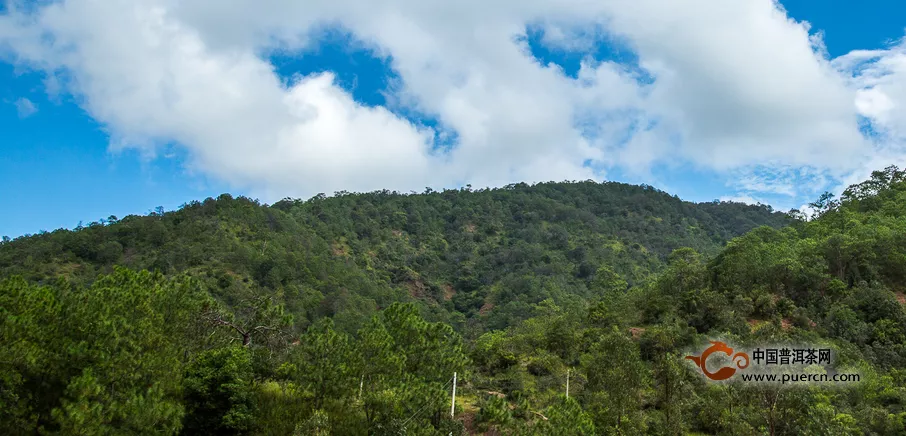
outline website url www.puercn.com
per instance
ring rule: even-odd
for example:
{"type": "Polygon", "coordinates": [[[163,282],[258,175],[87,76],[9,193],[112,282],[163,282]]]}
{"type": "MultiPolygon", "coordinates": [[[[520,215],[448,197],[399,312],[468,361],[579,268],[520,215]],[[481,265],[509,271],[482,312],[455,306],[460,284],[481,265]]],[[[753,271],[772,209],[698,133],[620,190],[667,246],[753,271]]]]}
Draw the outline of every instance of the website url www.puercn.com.
{"type": "Polygon", "coordinates": [[[742,374],[742,380],[746,382],[779,382],[783,384],[789,383],[806,382],[837,382],[841,383],[850,382],[860,382],[860,374],[851,374],[843,373],[841,374],[747,374],[742,374]]]}

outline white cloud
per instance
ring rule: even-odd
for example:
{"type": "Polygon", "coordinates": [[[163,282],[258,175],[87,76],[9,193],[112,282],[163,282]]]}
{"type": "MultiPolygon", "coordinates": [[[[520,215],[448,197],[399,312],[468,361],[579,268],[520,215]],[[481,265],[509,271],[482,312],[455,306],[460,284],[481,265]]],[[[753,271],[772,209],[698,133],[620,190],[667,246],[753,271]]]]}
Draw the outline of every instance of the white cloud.
{"type": "Polygon", "coordinates": [[[18,98],[14,103],[17,110],[18,116],[23,119],[35,114],[38,110],[37,106],[30,100],[26,98],[18,98]]]}
{"type": "Polygon", "coordinates": [[[793,198],[804,195],[811,198],[822,193],[831,181],[827,170],[810,165],[798,166],[791,165],[780,162],[770,162],[765,164],[750,167],[739,170],[730,181],[729,186],[749,192],[785,196],[793,198]]]}
{"type": "Polygon", "coordinates": [[[807,220],[810,220],[818,216],[818,210],[814,208],[807,204],[803,204],[797,209],[801,212],[803,217],[807,220]]]}
{"type": "Polygon", "coordinates": [[[827,179],[846,177],[878,159],[904,155],[893,145],[902,139],[904,89],[902,48],[860,53],[829,62],[819,37],[809,34],[807,24],[792,21],[770,0],[692,0],[684,2],[595,0],[522,0],[441,2],[409,0],[372,1],[365,8],[360,0],[282,1],[68,0],[39,8],[35,14],[13,11],[0,19],[0,45],[23,64],[52,73],[68,72],[68,89],[82,98],[84,108],[110,130],[114,147],[138,147],[151,153],[159,143],[177,142],[188,150],[192,168],[259,192],[268,200],[337,190],[416,189],[464,183],[496,185],[517,181],[583,179],[602,175],[590,169],[618,166],[642,174],[655,164],[692,163],[695,167],[731,174],[743,172],[743,189],[796,196],[802,191],[763,168],[810,168],[827,179]],[[381,55],[390,57],[401,80],[390,108],[361,106],[327,74],[309,76],[284,86],[262,54],[274,49],[301,50],[315,44],[312,34],[324,26],[339,24],[381,55]],[[538,22],[548,30],[544,42],[564,49],[586,51],[599,37],[617,38],[637,53],[640,64],[656,79],[651,84],[639,82],[634,72],[612,62],[584,62],[578,80],[565,76],[559,68],[538,63],[518,36],[538,22]],[[431,115],[459,135],[452,152],[435,152],[432,135],[391,111],[401,106],[431,115]],[[858,116],[868,116],[889,133],[884,143],[873,143],[859,133],[858,116]],[[857,66],[864,69],[856,79],[849,78],[857,66]]]}
{"type": "Polygon", "coordinates": [[[647,110],[668,120],[671,124],[660,132],[666,137],[678,134],[682,139],[676,154],[719,170],[724,170],[776,160],[788,164],[814,164],[840,168],[868,147],[858,131],[853,103],[854,93],[824,59],[816,54],[805,25],[791,21],[769,1],[727,1],[661,2],[651,0],[614,7],[613,29],[629,37],[639,54],[642,64],[657,77],[647,102],[647,110]]]}
{"type": "Polygon", "coordinates": [[[901,141],[906,138],[906,109],[903,105],[906,100],[906,39],[888,49],[866,52],[855,52],[836,60],[840,66],[851,65],[849,69],[857,72],[852,81],[860,89],[856,103],[859,111],[862,115],[870,118],[874,123],[873,127],[882,133],[901,141]]]}
{"type": "Polygon", "coordinates": [[[885,49],[855,51],[834,60],[834,66],[841,71],[849,73],[850,86],[858,90],[855,104],[859,113],[870,121],[870,127],[876,139],[876,147],[870,154],[859,160],[852,171],[840,178],[840,182],[833,191],[839,195],[847,186],[867,179],[873,170],[878,170],[890,165],[906,166],[906,86],[906,39],[899,42],[885,49]]]}

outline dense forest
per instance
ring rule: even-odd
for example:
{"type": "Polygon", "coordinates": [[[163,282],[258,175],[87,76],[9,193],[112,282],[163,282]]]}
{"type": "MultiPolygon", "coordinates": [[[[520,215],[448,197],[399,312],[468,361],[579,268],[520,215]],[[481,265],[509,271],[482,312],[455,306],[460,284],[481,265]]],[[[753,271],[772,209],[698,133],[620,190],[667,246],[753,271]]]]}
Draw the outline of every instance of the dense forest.
{"type": "Polygon", "coordinates": [[[689,203],[647,186],[592,182],[517,184],[496,189],[320,195],[306,201],[287,199],[272,205],[226,195],[185,205],[176,211],[155,210],[145,216],[111,217],[76,228],[3,239],[0,249],[0,428],[2,434],[221,434],[228,435],[537,434],[541,435],[646,434],[857,434],[906,435],[906,173],[892,166],[847,189],[839,200],[825,194],[814,202],[815,218],[736,203],[689,203]],[[860,374],[860,382],[841,386],[717,383],[707,381],[683,355],[717,337],[741,344],[809,343],[835,349],[834,365],[860,374]],[[450,398],[455,371],[457,396],[452,416],[450,398]]]}

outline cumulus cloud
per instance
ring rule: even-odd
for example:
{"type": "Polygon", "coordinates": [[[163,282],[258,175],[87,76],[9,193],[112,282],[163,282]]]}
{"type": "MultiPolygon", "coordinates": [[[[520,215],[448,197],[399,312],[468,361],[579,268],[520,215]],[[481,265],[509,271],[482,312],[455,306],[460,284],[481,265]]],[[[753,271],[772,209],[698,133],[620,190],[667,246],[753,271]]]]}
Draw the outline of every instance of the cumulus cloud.
{"type": "Polygon", "coordinates": [[[848,185],[867,179],[873,171],[891,165],[906,166],[906,86],[906,38],[884,49],[874,50],[857,50],[833,60],[836,69],[846,73],[851,87],[857,90],[855,104],[858,112],[864,119],[871,136],[875,138],[876,146],[871,153],[859,160],[853,171],[842,177],[834,192],[838,194],[848,185]]]}
{"type": "Polygon", "coordinates": [[[800,191],[789,178],[802,176],[791,169],[808,168],[823,181],[845,179],[871,164],[901,156],[904,123],[903,46],[828,59],[819,39],[806,24],[794,21],[772,0],[697,0],[686,2],[595,0],[446,1],[376,0],[363,7],[359,0],[288,1],[66,0],[27,9],[13,5],[0,20],[0,46],[11,59],[54,76],[65,71],[67,90],[79,96],[86,111],[109,128],[112,148],[138,148],[152,154],[160,144],[177,143],[188,151],[190,167],[262,194],[267,200],[339,190],[414,189],[469,183],[479,186],[524,181],[600,178],[613,166],[642,174],[656,164],[685,163],[726,174],[742,174],[739,189],[796,196],[800,191]],[[272,50],[302,51],[317,43],[318,30],[340,25],[380,56],[389,58],[399,80],[385,108],[360,105],[327,72],[283,83],[265,57],[272,50]],[[528,25],[545,29],[544,44],[579,53],[589,52],[603,40],[618,41],[638,56],[637,67],[587,58],[575,79],[533,57],[524,36],[528,25]],[[437,147],[434,133],[399,115],[403,110],[433,117],[456,138],[449,150],[437,147]],[[867,137],[859,131],[862,118],[870,120],[884,138],[867,137]],[[641,81],[640,70],[653,79],[641,81]]]}
{"type": "Polygon", "coordinates": [[[853,105],[854,92],[846,87],[844,81],[816,51],[805,25],[792,21],[770,1],[692,2],[672,2],[644,1],[613,11],[613,29],[629,36],[640,56],[642,65],[657,78],[647,102],[647,110],[668,120],[671,126],[660,131],[665,135],[679,135],[682,139],[678,148],[681,155],[720,170],[777,160],[790,164],[812,164],[841,167],[868,146],[856,129],[856,115],[853,105]]]}

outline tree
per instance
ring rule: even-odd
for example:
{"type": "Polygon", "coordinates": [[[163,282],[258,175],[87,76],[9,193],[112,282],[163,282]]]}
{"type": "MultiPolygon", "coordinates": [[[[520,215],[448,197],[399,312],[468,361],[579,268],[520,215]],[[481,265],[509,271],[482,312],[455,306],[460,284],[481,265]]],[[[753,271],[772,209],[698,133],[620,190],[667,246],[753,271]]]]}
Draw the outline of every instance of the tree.
{"type": "Polygon", "coordinates": [[[74,288],[61,281],[50,288],[31,289],[15,281],[1,289],[4,296],[35,292],[35,297],[24,298],[27,306],[10,305],[14,324],[3,323],[4,335],[17,334],[17,330],[51,313],[57,317],[47,330],[36,329],[40,336],[22,332],[38,349],[57,350],[54,354],[27,352],[16,378],[32,400],[30,413],[46,431],[58,431],[68,434],[177,433],[184,409],[180,401],[181,361],[192,340],[192,321],[203,299],[195,281],[168,280],[157,274],[132,272],[118,267],[113,275],[102,277],[87,289],[74,288]]]}
{"type": "Polygon", "coordinates": [[[363,376],[365,393],[363,399],[369,424],[373,431],[397,431],[401,425],[407,429],[418,428],[440,428],[446,420],[444,402],[454,371],[462,376],[468,360],[462,349],[462,340],[447,324],[426,322],[419,314],[413,304],[393,304],[378,315],[359,335],[365,339],[362,348],[367,379],[363,376]]]}
{"type": "Polygon", "coordinates": [[[182,433],[188,435],[216,433],[226,435],[236,435],[245,433],[254,426],[254,404],[252,400],[253,379],[251,355],[249,349],[236,345],[210,350],[198,355],[188,366],[183,384],[183,401],[186,407],[186,414],[182,433]]]}
{"type": "Polygon", "coordinates": [[[624,293],[628,288],[627,282],[608,265],[602,265],[596,272],[592,284],[592,289],[599,292],[603,295],[624,293]]]}
{"type": "Polygon", "coordinates": [[[234,333],[244,348],[254,344],[274,349],[285,346],[288,341],[287,332],[293,321],[292,315],[286,314],[283,305],[266,296],[256,296],[246,299],[232,310],[224,307],[211,304],[203,314],[203,319],[212,325],[224,328],[234,333]]]}
{"type": "Polygon", "coordinates": [[[809,207],[813,208],[819,216],[827,212],[836,208],[840,204],[834,200],[835,196],[833,193],[828,192],[824,192],[815,202],[809,203],[809,207]]]}
{"type": "Polygon", "coordinates": [[[311,326],[300,339],[300,344],[292,349],[288,365],[280,371],[285,373],[311,396],[313,410],[323,410],[328,413],[339,410],[334,407],[348,402],[356,395],[361,367],[357,359],[349,337],[334,330],[332,320],[324,319],[311,326]]]}
{"type": "Polygon", "coordinates": [[[68,343],[56,327],[63,314],[58,289],[44,286],[35,286],[18,277],[0,281],[0,342],[6,345],[0,348],[0,433],[15,434],[23,429],[35,429],[52,425],[50,411],[59,404],[60,392],[65,388],[67,380],[60,372],[66,360],[62,347],[68,343]]]}
{"type": "Polygon", "coordinates": [[[590,405],[590,413],[594,419],[596,428],[600,431],[619,434],[638,434],[644,431],[644,423],[640,415],[642,392],[646,384],[646,369],[640,357],[637,345],[624,333],[615,327],[601,339],[582,359],[582,366],[587,382],[583,394],[583,403],[590,405]]]}
{"type": "Polygon", "coordinates": [[[571,398],[563,398],[546,410],[543,418],[537,426],[537,434],[541,435],[560,436],[581,436],[597,434],[595,431],[595,423],[588,414],[584,411],[577,401],[571,398]]]}
{"type": "Polygon", "coordinates": [[[660,429],[663,434],[672,435],[678,435],[685,434],[688,426],[687,411],[690,407],[690,400],[694,395],[693,376],[689,373],[687,365],[683,364],[683,357],[675,351],[688,341],[690,328],[681,325],[676,319],[674,324],[668,323],[647,329],[643,335],[641,345],[643,358],[653,362],[652,375],[653,387],[655,391],[654,401],[658,408],[663,414],[663,421],[660,429]]]}

